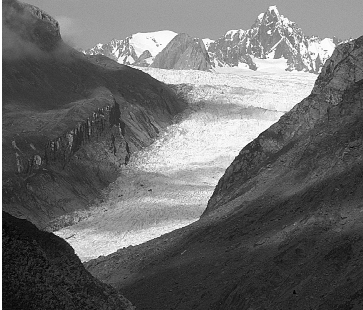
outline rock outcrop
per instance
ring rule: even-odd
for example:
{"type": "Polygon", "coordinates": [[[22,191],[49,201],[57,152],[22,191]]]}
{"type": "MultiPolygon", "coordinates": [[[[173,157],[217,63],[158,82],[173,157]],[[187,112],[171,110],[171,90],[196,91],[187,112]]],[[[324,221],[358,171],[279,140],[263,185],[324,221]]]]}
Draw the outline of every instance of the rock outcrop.
{"type": "Polygon", "coordinates": [[[2,243],[3,247],[2,260],[3,282],[2,309],[10,310],[19,309],[35,309],[39,310],[44,309],[107,309],[130,310],[134,309],[131,303],[114,289],[91,276],[86,270],[72,248],[67,242],[51,233],[39,231],[33,224],[25,220],[21,220],[3,212],[2,219],[2,243]]]}
{"type": "Polygon", "coordinates": [[[5,34],[3,49],[3,209],[15,216],[28,219],[40,227],[46,226],[50,220],[64,214],[84,208],[100,197],[102,190],[119,175],[121,167],[128,163],[131,153],[151,143],[163,127],[171,123],[175,115],[182,111],[186,105],[170,88],[140,71],[117,63],[104,56],[87,56],[67,46],[60,37],[58,23],[40,9],[13,1],[5,1],[3,5],[3,30],[5,34]]]}
{"type": "Polygon", "coordinates": [[[363,36],[355,40],[338,46],[330,59],[325,64],[311,94],[241,151],[219,182],[201,219],[190,225],[139,246],[122,249],[113,254],[87,263],[86,268],[94,275],[118,288],[132,300],[136,307],[148,309],[290,309],[359,309],[363,307],[363,279],[361,275],[363,268],[363,215],[362,211],[363,183],[363,36]]]}
{"type": "Polygon", "coordinates": [[[192,70],[201,70],[206,71],[211,69],[211,65],[210,63],[208,54],[204,45],[203,41],[199,39],[195,39],[184,33],[183,34],[179,34],[172,39],[168,44],[155,58],[153,62],[150,66],[155,68],[168,69],[185,70],[183,69],[192,70]]]}

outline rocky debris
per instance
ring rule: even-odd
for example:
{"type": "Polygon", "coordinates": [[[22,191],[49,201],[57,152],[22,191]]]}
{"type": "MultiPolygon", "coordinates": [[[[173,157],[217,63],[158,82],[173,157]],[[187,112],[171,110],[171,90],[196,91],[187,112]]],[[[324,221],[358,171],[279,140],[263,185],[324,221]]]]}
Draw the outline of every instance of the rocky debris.
{"type": "Polygon", "coordinates": [[[190,70],[200,70],[207,71],[211,69],[211,65],[210,63],[208,54],[204,45],[203,41],[199,39],[194,39],[185,33],[181,33],[174,37],[168,44],[155,58],[153,62],[150,66],[155,68],[168,69],[174,69],[181,70],[185,69],[190,70]]]}
{"type": "Polygon", "coordinates": [[[137,307],[143,309],[302,309],[359,309],[363,307],[363,279],[361,275],[363,268],[363,215],[362,210],[363,188],[363,78],[363,36],[353,41],[339,46],[322,70],[311,94],[241,151],[219,182],[205,212],[199,221],[139,246],[119,250],[111,255],[87,262],[86,268],[95,276],[125,292],[137,307]]]}
{"type": "Polygon", "coordinates": [[[3,288],[2,303],[3,309],[91,309],[121,309],[128,310],[135,309],[129,301],[111,287],[94,278],[86,270],[70,245],[62,239],[50,233],[40,231],[32,224],[25,220],[20,220],[4,212],[2,218],[2,243],[4,247],[2,263],[3,279],[3,288]]]}

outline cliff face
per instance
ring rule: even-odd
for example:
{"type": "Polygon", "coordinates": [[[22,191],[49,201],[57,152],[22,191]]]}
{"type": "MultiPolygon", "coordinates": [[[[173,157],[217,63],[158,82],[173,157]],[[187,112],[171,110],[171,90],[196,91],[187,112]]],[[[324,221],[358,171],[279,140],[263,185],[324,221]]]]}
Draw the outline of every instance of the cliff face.
{"type": "Polygon", "coordinates": [[[61,40],[57,22],[39,9],[32,6],[22,5],[15,1],[3,2],[4,12],[3,27],[7,35],[4,41],[3,54],[3,197],[4,209],[13,215],[26,218],[43,227],[52,219],[58,216],[87,206],[96,198],[100,197],[102,189],[119,175],[121,166],[127,164],[132,152],[151,143],[161,129],[172,122],[174,116],[183,110],[186,105],[183,101],[179,100],[171,89],[142,72],[117,63],[104,56],[86,56],[72,49],[61,40]]]}
{"type": "Polygon", "coordinates": [[[209,61],[209,57],[205,47],[203,41],[199,39],[192,39],[189,35],[185,34],[179,34],[174,37],[162,51],[155,57],[154,62],[150,66],[155,68],[168,69],[174,69],[181,70],[185,69],[194,70],[203,70],[205,71],[211,69],[211,66],[209,61]]]}
{"type": "Polygon", "coordinates": [[[338,46],[331,59],[325,64],[311,94],[241,151],[220,180],[201,219],[189,226],[178,230],[139,246],[122,249],[113,254],[87,263],[87,269],[95,276],[119,288],[132,300],[136,307],[151,309],[169,308],[178,309],[301,309],[359,309],[363,307],[363,279],[360,275],[363,269],[363,209],[363,36],[354,41],[338,46]]]}
{"type": "Polygon", "coordinates": [[[70,245],[62,239],[52,234],[40,231],[32,224],[25,220],[19,220],[4,212],[2,216],[3,222],[3,261],[3,309],[111,309],[134,309],[131,303],[111,287],[102,283],[90,275],[86,270],[70,245]]]}

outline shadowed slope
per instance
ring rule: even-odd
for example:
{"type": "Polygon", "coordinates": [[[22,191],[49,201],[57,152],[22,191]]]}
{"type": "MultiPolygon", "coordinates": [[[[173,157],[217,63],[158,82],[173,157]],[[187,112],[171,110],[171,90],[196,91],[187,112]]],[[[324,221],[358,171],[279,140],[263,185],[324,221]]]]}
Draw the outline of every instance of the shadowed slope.
{"type": "Polygon", "coordinates": [[[3,240],[3,309],[134,309],[129,301],[119,294],[112,288],[92,277],[85,269],[69,244],[62,239],[52,234],[40,231],[32,224],[25,220],[19,220],[4,212],[3,213],[3,240]]]}

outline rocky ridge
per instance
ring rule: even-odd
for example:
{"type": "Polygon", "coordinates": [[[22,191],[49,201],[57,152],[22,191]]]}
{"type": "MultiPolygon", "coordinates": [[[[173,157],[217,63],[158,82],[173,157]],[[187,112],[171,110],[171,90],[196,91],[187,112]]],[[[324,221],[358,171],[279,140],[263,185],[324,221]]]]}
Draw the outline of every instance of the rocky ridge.
{"type": "Polygon", "coordinates": [[[119,250],[115,253],[86,263],[86,267],[93,275],[125,292],[138,308],[143,309],[295,309],[360,309],[363,305],[362,259],[363,247],[362,222],[363,176],[363,125],[363,36],[353,41],[339,45],[330,59],[325,64],[311,94],[241,151],[219,182],[204,214],[199,221],[139,246],[119,250]]]}
{"type": "Polygon", "coordinates": [[[67,46],[60,37],[58,23],[38,8],[21,4],[16,1],[8,1],[3,3],[3,93],[3,208],[12,215],[28,219],[40,227],[44,227],[49,224],[50,220],[78,209],[83,209],[102,196],[102,190],[120,174],[121,169],[129,160],[131,153],[152,142],[162,128],[172,123],[174,116],[183,110],[186,105],[170,88],[140,71],[117,63],[104,56],[87,56],[67,46]]]}

